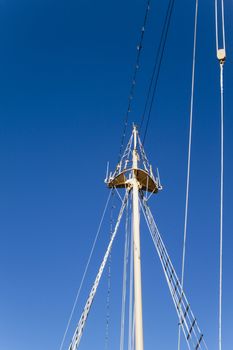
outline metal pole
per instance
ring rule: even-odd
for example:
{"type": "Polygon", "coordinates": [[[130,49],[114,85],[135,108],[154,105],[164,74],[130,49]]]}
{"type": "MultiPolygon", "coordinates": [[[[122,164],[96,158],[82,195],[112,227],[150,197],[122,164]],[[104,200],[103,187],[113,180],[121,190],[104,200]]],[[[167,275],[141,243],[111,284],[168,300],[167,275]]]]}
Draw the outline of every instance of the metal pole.
{"type": "Polygon", "coordinates": [[[138,196],[139,189],[139,185],[136,174],[137,169],[138,165],[138,156],[136,148],[137,148],[137,131],[135,126],[133,130],[134,138],[133,163],[133,198],[133,226],[134,248],[134,283],[135,305],[135,346],[136,350],[143,350],[144,346],[143,345],[143,331],[142,308],[142,300],[141,277],[141,268],[140,245],[140,226],[139,203],[139,194],[138,196]]]}

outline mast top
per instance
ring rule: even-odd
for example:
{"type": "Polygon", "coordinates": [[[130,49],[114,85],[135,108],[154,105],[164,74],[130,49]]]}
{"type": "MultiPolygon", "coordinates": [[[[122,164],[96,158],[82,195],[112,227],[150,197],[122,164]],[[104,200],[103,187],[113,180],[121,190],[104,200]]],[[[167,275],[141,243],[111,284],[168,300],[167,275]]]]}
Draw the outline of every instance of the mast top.
{"type": "Polygon", "coordinates": [[[105,182],[109,188],[132,188],[132,182],[133,174],[135,174],[139,184],[139,188],[145,191],[149,192],[158,193],[158,191],[162,189],[160,182],[158,171],[158,169],[156,178],[153,173],[152,167],[149,162],[145,153],[144,148],[139,136],[138,130],[135,124],[133,124],[133,128],[131,136],[121,159],[119,163],[118,163],[114,172],[107,175],[105,182]],[[136,167],[133,161],[133,154],[135,154],[137,158],[136,167]]]}

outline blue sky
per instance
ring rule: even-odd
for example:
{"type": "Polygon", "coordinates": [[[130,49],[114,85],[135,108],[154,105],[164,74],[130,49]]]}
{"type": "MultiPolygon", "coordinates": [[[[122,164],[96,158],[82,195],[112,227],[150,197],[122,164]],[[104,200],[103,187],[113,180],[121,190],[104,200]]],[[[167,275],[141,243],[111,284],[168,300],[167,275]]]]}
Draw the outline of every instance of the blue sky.
{"type": "MultiPolygon", "coordinates": [[[[0,122],[0,214],[0,274],[1,278],[0,299],[0,348],[22,350],[58,350],[66,324],[109,191],[103,183],[107,160],[113,168],[117,161],[124,118],[138,39],[144,14],[145,0],[109,2],[62,0],[53,1],[1,0],[0,5],[0,122]]],[[[218,308],[219,190],[220,158],[219,71],[215,53],[214,12],[213,0],[200,3],[199,17],[190,194],[185,289],[210,350],[217,350],[218,308]]],[[[184,214],[186,169],[194,8],[194,3],[177,0],[175,5],[146,143],[147,154],[152,164],[159,167],[164,190],[150,201],[151,208],[175,267],[180,275],[184,214]]],[[[142,254],[145,348],[174,349],[177,341],[177,318],[157,256],[144,223],[142,222],[142,254]]],[[[232,252],[232,170],[233,128],[232,113],[233,49],[232,44],[233,22],[233,0],[226,0],[227,61],[225,68],[225,187],[224,218],[223,349],[231,349],[232,319],[233,315],[232,296],[233,291],[232,274],[233,259],[232,252]]],[[[166,7],[153,0],[146,33],[141,65],[130,121],[139,123],[145,100],[146,92],[160,35],[166,7]]],[[[112,253],[112,282],[109,343],[112,350],[119,348],[121,274],[123,261],[123,224],[112,253]]],[[[103,349],[105,340],[107,279],[104,275],[79,349],[103,349]]],[[[66,348],[107,245],[110,221],[108,212],[66,344],[66,348]]]]}

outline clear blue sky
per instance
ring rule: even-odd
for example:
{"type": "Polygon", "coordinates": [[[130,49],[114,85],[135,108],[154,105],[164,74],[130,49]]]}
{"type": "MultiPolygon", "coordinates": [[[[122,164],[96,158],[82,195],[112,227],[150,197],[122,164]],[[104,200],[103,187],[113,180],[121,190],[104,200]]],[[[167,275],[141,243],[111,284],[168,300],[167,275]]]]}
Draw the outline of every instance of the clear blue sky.
{"type": "MultiPolygon", "coordinates": [[[[0,240],[0,348],[6,350],[58,350],[65,327],[108,193],[103,182],[107,160],[114,168],[116,164],[137,44],[146,1],[134,1],[34,0],[0,0],[0,240]]],[[[213,0],[200,1],[193,136],[185,289],[210,349],[217,350],[218,306],[219,182],[220,164],[219,73],[215,53],[214,12],[213,0]]],[[[194,10],[194,1],[177,0],[175,6],[146,144],[146,151],[152,164],[159,167],[164,190],[151,200],[151,207],[177,271],[180,275],[185,196],[185,188],[194,10]]],[[[233,255],[232,179],[233,119],[232,89],[233,77],[233,49],[232,45],[233,25],[233,1],[226,0],[226,26],[228,59],[225,68],[225,174],[223,316],[223,350],[232,350],[233,286],[232,277],[233,255]]],[[[148,233],[142,223],[142,256],[144,311],[145,349],[175,349],[177,342],[177,318],[160,265],[148,233]]],[[[130,122],[140,120],[149,79],[165,13],[165,6],[153,1],[146,35],[141,67],[130,122]]],[[[104,348],[106,317],[107,278],[105,273],[80,346],[83,350],[104,348]]],[[[112,253],[112,281],[110,335],[110,348],[114,350],[119,347],[120,299],[123,243],[122,229],[112,253]]],[[[104,225],[68,338],[70,338],[106,247],[109,234],[109,214],[104,225]]]]}

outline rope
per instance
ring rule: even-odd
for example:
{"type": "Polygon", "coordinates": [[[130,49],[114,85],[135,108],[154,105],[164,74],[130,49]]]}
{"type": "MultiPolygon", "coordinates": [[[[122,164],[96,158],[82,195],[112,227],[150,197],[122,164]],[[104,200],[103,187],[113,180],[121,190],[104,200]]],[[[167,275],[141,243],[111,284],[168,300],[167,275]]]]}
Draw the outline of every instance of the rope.
{"type": "MultiPolygon", "coordinates": [[[[218,0],[215,0],[215,23],[216,41],[216,51],[218,54],[219,46],[219,38],[218,13],[218,0]]],[[[226,50],[225,30],[225,24],[224,7],[224,0],[221,0],[221,12],[222,30],[222,41],[223,49],[226,50]]]]}
{"type": "Polygon", "coordinates": [[[105,350],[108,350],[109,348],[109,332],[110,314],[110,303],[111,285],[111,252],[109,258],[108,270],[108,274],[107,293],[106,310],[106,322],[105,339],[105,350]]]}
{"type": "Polygon", "coordinates": [[[222,28],[223,42],[223,46],[224,50],[226,49],[225,38],[225,23],[224,8],[224,0],[222,0],[221,3],[221,7],[222,23],[222,28]]]}
{"type": "Polygon", "coordinates": [[[196,319],[192,311],[190,304],[187,299],[182,287],[170,258],[158,229],[146,200],[144,196],[143,191],[140,191],[141,198],[140,202],[142,210],[154,244],[160,260],[165,276],[174,304],[185,338],[187,344],[189,349],[203,349],[203,346],[206,350],[208,349],[196,319]]]}
{"type": "Polygon", "coordinates": [[[143,125],[145,117],[146,111],[148,107],[149,100],[151,93],[153,85],[153,83],[156,71],[157,71],[157,65],[161,48],[162,46],[162,41],[166,27],[166,25],[169,13],[170,3],[171,5],[171,0],[170,0],[168,6],[165,19],[163,26],[162,33],[160,40],[159,46],[156,55],[155,63],[154,65],[151,78],[150,80],[149,87],[147,93],[146,100],[142,116],[140,124],[139,131],[140,131],[143,125]]]}
{"type": "Polygon", "coordinates": [[[128,191],[126,191],[124,199],[124,203],[123,201],[115,226],[112,236],[101,264],[90,292],[82,313],[81,315],[70,344],[69,349],[70,350],[77,350],[77,349],[79,345],[88,316],[93,302],[100,282],[101,278],[112,248],[115,238],[116,237],[121,220],[124,210],[128,200],[128,191]]]}
{"type": "Polygon", "coordinates": [[[220,188],[221,186],[220,193],[220,261],[219,282],[219,350],[223,349],[222,348],[222,272],[223,250],[223,201],[224,179],[224,101],[223,80],[223,63],[221,63],[220,66],[220,79],[221,101],[221,171],[220,188]]]}
{"type": "Polygon", "coordinates": [[[222,32],[222,50],[219,49],[219,42],[218,13],[218,0],[215,0],[215,18],[216,40],[216,50],[220,65],[220,102],[221,106],[220,117],[221,121],[220,132],[220,165],[220,236],[219,259],[219,321],[219,340],[218,338],[219,346],[219,350],[223,349],[222,348],[222,292],[223,256],[223,210],[224,172],[224,82],[223,69],[226,57],[225,29],[224,8],[224,0],[221,0],[221,10],[222,32]]]}
{"type": "Polygon", "coordinates": [[[137,74],[140,66],[140,61],[141,53],[143,45],[143,42],[145,30],[147,23],[151,0],[148,0],[147,2],[145,14],[143,24],[139,41],[139,43],[137,46],[137,51],[136,62],[134,67],[133,76],[131,83],[130,91],[128,99],[128,104],[124,122],[123,130],[120,147],[118,162],[120,161],[124,145],[125,137],[128,124],[129,115],[131,111],[132,99],[133,101],[135,90],[137,74]]]}
{"type": "Polygon", "coordinates": [[[135,307],[133,310],[133,318],[132,333],[132,349],[130,350],[135,350],[135,307]]]}
{"type": "MultiPolygon", "coordinates": [[[[105,339],[105,350],[108,350],[109,348],[109,332],[110,314],[110,304],[111,286],[111,261],[112,261],[111,257],[111,253],[110,251],[108,262],[108,274],[107,291],[106,310],[106,320],[105,339]]],[[[111,209],[110,224],[110,239],[113,233],[113,211],[115,208],[115,207],[113,204],[111,209]]]]}
{"type": "Polygon", "coordinates": [[[122,300],[121,317],[121,326],[120,345],[120,350],[122,350],[124,349],[124,345],[125,325],[125,317],[126,301],[126,297],[127,277],[127,270],[129,251],[129,241],[128,222],[128,203],[127,201],[126,214],[125,233],[125,240],[124,257],[123,276],[122,296],[122,300]]]}
{"type": "MultiPolygon", "coordinates": [[[[195,13],[194,32],[193,49],[192,72],[191,94],[190,107],[190,112],[189,133],[188,152],[187,171],[186,190],[185,211],[184,226],[183,245],[182,262],[181,285],[183,291],[184,281],[185,265],[186,249],[187,227],[188,216],[189,198],[190,176],[191,159],[192,137],[193,114],[194,89],[195,81],[195,76],[196,54],[196,47],[198,16],[198,0],[196,0],[195,13]]],[[[178,334],[178,350],[180,350],[181,327],[179,323],[178,334]]]]}
{"type": "Polygon", "coordinates": [[[145,105],[140,125],[140,130],[142,127],[144,122],[146,111],[147,110],[150,97],[151,93],[152,92],[152,96],[151,100],[148,114],[146,124],[143,140],[144,145],[145,141],[151,116],[151,113],[152,109],[158,81],[163,57],[169,29],[172,14],[175,0],[170,0],[168,6],[164,23],[163,27],[159,45],[157,52],[154,66],[150,82],[145,105]],[[155,81],[153,91],[153,93],[152,90],[154,79],[155,81]]]}
{"type": "Polygon", "coordinates": [[[131,232],[130,253],[130,273],[129,292],[129,324],[128,341],[128,350],[132,350],[132,336],[133,318],[133,233],[131,228],[131,232]]]}
{"type": "Polygon", "coordinates": [[[216,53],[218,53],[219,44],[218,41],[218,0],[215,0],[215,26],[216,42],[216,53]]]}
{"type": "Polygon", "coordinates": [[[92,257],[99,235],[102,225],[107,209],[111,196],[112,195],[114,194],[113,190],[111,190],[107,199],[99,225],[97,231],[91,250],[89,257],[87,261],[86,267],[85,267],[84,271],[77,294],[69,317],[62,340],[60,345],[59,350],[62,350],[70,325],[79,298],[83,285],[92,257]]]}

